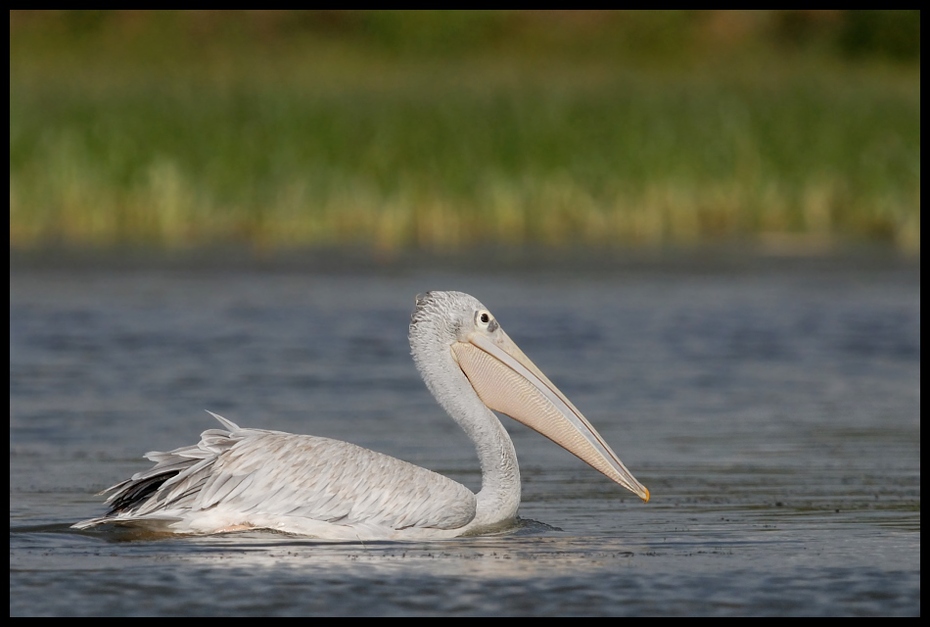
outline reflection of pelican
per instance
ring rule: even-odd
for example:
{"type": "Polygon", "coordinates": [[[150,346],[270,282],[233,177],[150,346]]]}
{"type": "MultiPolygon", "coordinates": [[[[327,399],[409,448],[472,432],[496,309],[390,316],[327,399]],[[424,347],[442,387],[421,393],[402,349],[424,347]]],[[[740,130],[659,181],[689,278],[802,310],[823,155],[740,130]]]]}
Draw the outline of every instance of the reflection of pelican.
{"type": "Polygon", "coordinates": [[[432,394],[475,443],[482,471],[482,488],[477,494],[442,475],[355,445],[323,438],[241,427],[213,413],[226,429],[207,429],[197,445],[146,455],[156,466],[108,489],[110,511],[104,516],[75,524],[82,529],[103,523],[136,524],[176,533],[212,533],[249,529],[270,529],[328,539],[358,540],[442,538],[478,533],[508,526],[516,516],[522,492],[514,444],[492,410],[503,413],[541,433],[647,502],[650,492],[634,478],[586,419],[516,346],[482,304],[469,295],[456,292],[432,292],[418,296],[410,327],[410,342],[415,363],[432,394]]]}

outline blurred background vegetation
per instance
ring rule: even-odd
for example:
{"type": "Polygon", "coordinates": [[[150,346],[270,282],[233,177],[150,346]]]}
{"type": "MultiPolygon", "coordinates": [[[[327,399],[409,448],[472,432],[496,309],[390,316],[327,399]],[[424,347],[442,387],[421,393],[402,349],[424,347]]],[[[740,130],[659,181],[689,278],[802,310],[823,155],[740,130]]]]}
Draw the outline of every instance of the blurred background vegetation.
{"type": "Polygon", "coordinates": [[[79,11],[10,11],[10,250],[149,248],[157,250],[232,245],[261,250],[351,246],[387,253],[403,250],[461,250],[476,245],[602,248],[711,245],[725,240],[829,251],[840,242],[877,242],[917,255],[920,243],[920,11],[609,12],[79,11]]]}

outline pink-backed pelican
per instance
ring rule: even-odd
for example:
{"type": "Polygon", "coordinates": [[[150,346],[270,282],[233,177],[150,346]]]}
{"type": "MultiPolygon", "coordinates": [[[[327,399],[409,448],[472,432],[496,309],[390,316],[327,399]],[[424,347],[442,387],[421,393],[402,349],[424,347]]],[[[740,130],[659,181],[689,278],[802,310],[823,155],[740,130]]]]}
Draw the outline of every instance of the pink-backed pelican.
{"type": "Polygon", "coordinates": [[[344,442],[325,438],[243,427],[210,412],[224,427],[206,430],[198,444],[169,451],[145,454],[156,465],[104,491],[109,509],[105,516],[80,522],[73,527],[84,529],[107,523],[134,525],[177,534],[209,534],[252,529],[265,529],[335,540],[373,540],[434,539],[478,534],[508,527],[515,520],[521,496],[521,481],[513,442],[492,410],[506,415],[544,435],[646,502],[651,493],[637,481],[590,423],[509,338],[493,316],[478,300],[464,293],[432,291],[417,297],[408,332],[414,363],[434,397],[475,443],[482,472],[481,490],[476,494],[449,478],[392,457],[344,442]]]}

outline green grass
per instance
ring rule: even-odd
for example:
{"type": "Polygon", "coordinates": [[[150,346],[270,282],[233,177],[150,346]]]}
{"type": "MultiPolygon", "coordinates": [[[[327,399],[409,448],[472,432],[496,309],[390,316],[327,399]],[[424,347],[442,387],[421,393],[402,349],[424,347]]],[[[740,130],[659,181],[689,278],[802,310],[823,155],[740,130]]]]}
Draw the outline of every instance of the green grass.
{"type": "Polygon", "coordinates": [[[590,55],[577,58],[520,51],[433,58],[320,39],[259,47],[190,48],[146,54],[148,43],[124,53],[119,36],[65,49],[34,36],[11,42],[10,147],[10,241],[13,248],[147,245],[171,248],[234,242],[262,248],[359,245],[388,250],[407,248],[444,249],[487,243],[614,247],[677,244],[797,235],[829,243],[844,239],[886,241],[904,251],[920,251],[920,66],[860,65],[796,57],[683,66],[625,63],[590,55]]]}

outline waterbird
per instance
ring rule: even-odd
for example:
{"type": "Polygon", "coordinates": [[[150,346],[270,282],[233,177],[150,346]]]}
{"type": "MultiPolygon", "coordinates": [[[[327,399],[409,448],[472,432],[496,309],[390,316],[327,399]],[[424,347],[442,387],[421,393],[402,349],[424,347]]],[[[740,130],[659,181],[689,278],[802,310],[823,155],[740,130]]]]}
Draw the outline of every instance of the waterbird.
{"type": "Polygon", "coordinates": [[[482,473],[481,488],[477,493],[441,474],[353,444],[326,438],[244,427],[209,411],[224,427],[203,431],[199,444],[145,455],[155,466],[103,491],[109,510],[104,516],[75,523],[74,528],[86,529],[105,524],[131,525],[176,534],[210,534],[261,529],[342,541],[439,539],[493,532],[514,525],[521,496],[521,481],[514,444],[494,412],[504,414],[545,436],[648,503],[650,492],[637,481],[586,418],[513,342],[487,308],[469,294],[451,291],[432,291],[417,296],[409,327],[409,340],[415,365],[436,400],[470,437],[476,448],[482,473]]]}

